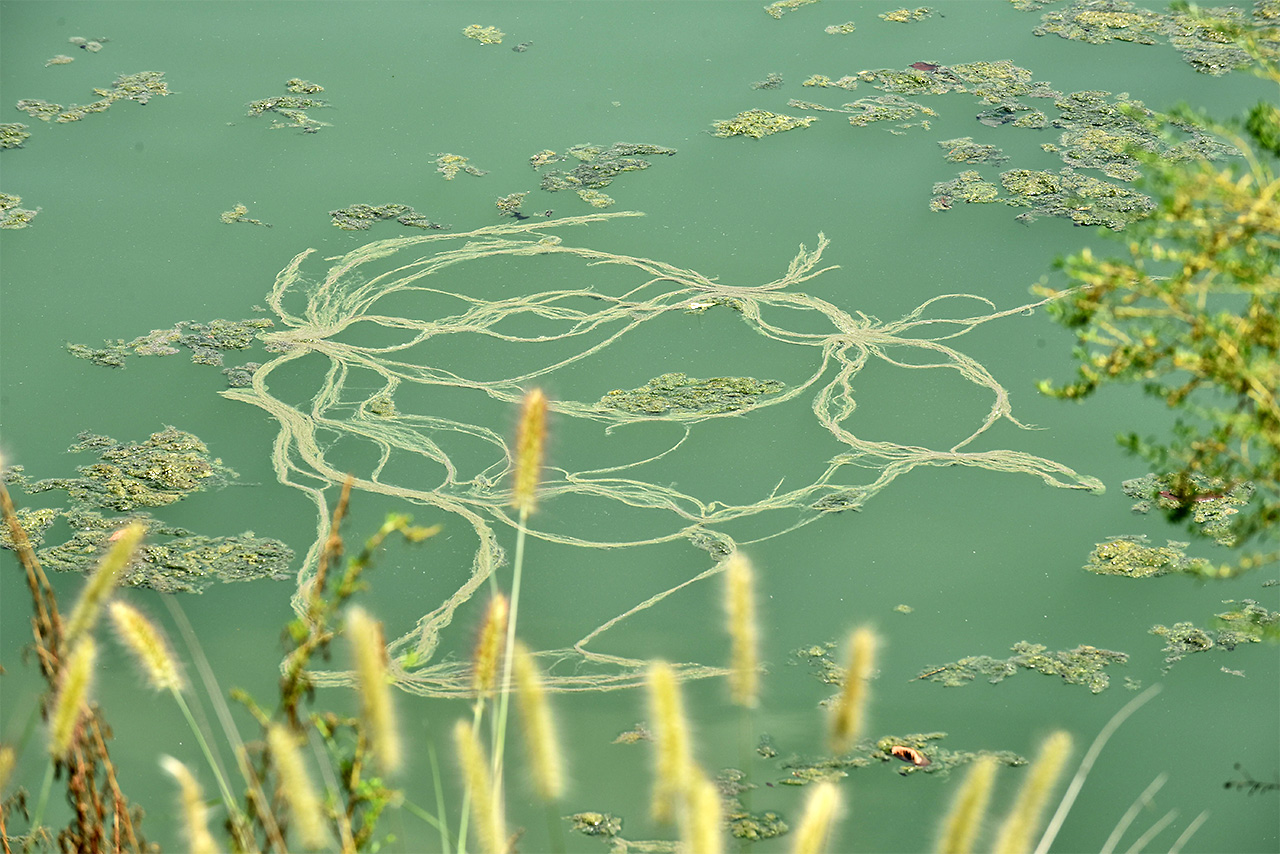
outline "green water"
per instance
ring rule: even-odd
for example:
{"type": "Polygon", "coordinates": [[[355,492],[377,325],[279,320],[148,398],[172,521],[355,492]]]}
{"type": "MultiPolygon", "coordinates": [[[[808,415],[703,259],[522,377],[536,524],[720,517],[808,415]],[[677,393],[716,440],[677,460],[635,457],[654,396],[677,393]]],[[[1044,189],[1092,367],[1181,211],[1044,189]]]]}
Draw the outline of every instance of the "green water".
{"type": "MultiPolygon", "coordinates": [[[[108,370],[68,356],[64,341],[93,345],[190,320],[249,317],[294,254],[316,247],[309,269],[372,240],[419,233],[388,222],[361,233],[335,230],[326,212],[356,203],[404,203],[460,232],[501,223],[493,199],[527,190],[526,212],[592,213],[572,192],[541,192],[529,156],[582,143],[644,142],[679,150],[603,188],[620,209],[647,215],[558,231],[567,244],[668,262],[735,286],[778,279],[801,243],[831,240],[822,262],[840,267],[798,287],[843,309],[893,321],[939,293],[972,293],[1012,309],[1064,252],[1115,246],[1094,231],[1051,218],[1023,226],[1003,204],[929,212],[930,187],[969,167],[946,162],[936,141],[965,135],[1004,148],[1012,168],[1058,169],[1061,162],[1038,147],[1058,134],[974,122],[980,103],[970,94],[913,97],[938,112],[929,129],[856,128],[829,112],[808,128],[758,140],[711,137],[711,123],[754,107],[788,113],[790,97],[834,105],[882,92],[801,88],[808,75],[1009,58],[1062,91],[1123,91],[1157,109],[1185,100],[1226,117],[1274,91],[1248,75],[1200,76],[1166,46],[1089,45],[1030,34],[1040,17],[995,0],[933,3],[938,15],[908,26],[878,20],[891,4],[822,2],[773,20],[755,2],[289,3],[0,3],[0,97],[4,119],[32,126],[25,148],[0,154],[0,189],[41,210],[32,227],[0,236],[0,451],[34,477],[65,476],[90,460],[63,452],[84,429],[135,442],[169,424],[198,434],[240,479],[155,513],[168,523],[215,535],[252,530],[306,552],[316,530],[315,506],[278,480],[269,459],[278,426],[263,410],[221,397],[223,376],[180,355],[108,370]],[[20,98],[84,104],[121,74],[163,70],[173,94],[142,106],[125,100],[76,124],[44,124],[12,109],[20,98]],[[282,94],[289,77],[319,82],[331,107],[310,114],[333,125],[310,135],[245,116],[247,102],[282,94]],[[444,180],[433,162],[441,151],[463,155],[489,174],[444,180]],[[483,46],[460,33],[473,22],[505,31],[502,45],[483,46]],[[218,221],[238,201],[272,229],[218,221]],[[96,55],[67,44],[71,36],[110,39],[96,55]],[[778,90],[752,90],[771,71],[786,81],[778,90]],[[822,27],[851,20],[855,33],[827,36],[822,27]],[[75,54],[74,63],[44,67],[58,53],[75,54]]],[[[1106,495],[1052,488],[1035,477],[956,466],[915,468],[865,504],[776,538],[796,517],[766,513],[728,526],[758,567],[766,675],[762,706],[744,726],[719,681],[689,684],[686,696],[705,768],[743,767],[757,784],[749,805],[797,820],[804,789],[773,785],[787,772],[751,750],[767,732],[785,757],[823,751],[822,686],[790,651],[842,637],[852,625],[872,623],[885,640],[870,711],[870,734],[946,731],[949,748],[1034,751],[1047,732],[1068,729],[1081,749],[1131,696],[1124,678],[1165,689],[1119,732],[1097,764],[1054,850],[1097,851],[1126,807],[1162,771],[1169,779],[1122,845],[1173,809],[1178,815],[1146,850],[1165,850],[1203,809],[1211,814],[1183,851],[1234,852],[1280,850],[1278,794],[1225,789],[1237,762],[1260,781],[1280,774],[1280,659],[1271,645],[1193,655],[1166,672],[1152,624],[1206,623],[1227,598],[1278,606],[1273,571],[1211,586],[1172,576],[1140,583],[1081,572],[1092,545],[1112,535],[1145,533],[1157,544],[1183,534],[1159,519],[1132,515],[1119,483],[1147,471],[1114,445],[1117,431],[1160,432],[1170,418],[1135,389],[1110,390],[1077,407],[1039,397],[1034,381],[1071,375],[1070,336],[1039,313],[995,321],[949,343],[988,367],[1032,432],[998,424],[972,450],[1014,449],[1057,461],[1107,484],[1106,495]],[[1064,650],[1084,643],[1130,654],[1101,694],[1027,671],[1002,683],[950,688],[912,678],[924,669],[970,655],[1004,656],[1021,639],[1064,650]]],[[[596,551],[533,540],[529,549],[519,630],[534,648],[561,648],[634,605],[707,569],[708,555],[683,543],[596,551]]],[[[729,309],[672,313],[543,383],[553,399],[587,401],[671,371],[803,381],[816,368],[815,352],[755,336],[729,309]]],[[[811,482],[843,447],[814,420],[808,399],[695,426],[686,448],[635,475],[708,500],[747,503],[811,482]]],[[[560,814],[592,809],[623,816],[628,840],[670,836],[648,821],[648,751],[610,742],[646,715],[640,691],[558,697],[572,780],[560,814]]],[[[158,755],[204,764],[177,709],[148,693],[119,648],[106,644],[96,692],[117,737],[111,749],[126,791],[149,811],[143,829],[169,851],[182,848],[158,755]]],[[[950,370],[914,371],[873,360],[852,385],[858,408],[844,426],[863,438],[947,449],[976,429],[992,400],[950,370]]],[[[399,636],[465,580],[476,538],[464,521],[382,496],[357,494],[348,532],[359,537],[394,509],[446,530],[418,549],[394,548],[380,561],[365,603],[399,636]]],[[[271,698],[292,584],[258,580],[179,598],[222,685],[271,698]]],[[[889,764],[854,771],[840,783],[847,808],[833,851],[925,851],[960,775],[897,775],[889,764]]],[[[725,657],[716,580],[688,587],[609,632],[595,648],[615,655],[717,663],[725,657]]],[[[438,286],[491,299],[575,286],[614,293],[644,278],[567,259],[495,258],[450,270],[438,286]]],[[[22,655],[30,603],[14,560],[0,573],[0,740],[18,742],[41,687],[22,655]]],[[[552,424],[550,464],[574,470],[652,457],[682,435],[674,424],[619,427],[564,420],[552,424]]],[[[452,825],[460,804],[446,738],[464,703],[400,697],[412,761],[399,786],[430,808],[429,750],[442,758],[452,825]]],[[[580,497],[545,501],[533,526],[586,538],[623,541],[678,529],[674,518],[580,497]]],[[[566,352],[457,339],[419,353],[434,365],[488,380],[563,358],[566,352]]],[[[512,431],[516,414],[481,394],[433,387],[406,391],[396,405],[512,431]]],[[[544,817],[521,778],[513,777],[507,805],[525,852],[549,849],[544,817]]],[[[273,375],[272,393],[305,409],[327,365],[311,356],[273,375]]],[[[429,851],[439,839],[414,817],[392,814],[388,850],[429,851]]],[[[479,609],[466,605],[442,640],[441,655],[468,656],[479,609]]],[[[331,463],[368,475],[377,452],[347,439],[331,448],[331,463]]],[[[429,491],[440,470],[405,459],[384,478],[429,491]]],[[[37,789],[45,767],[39,732],[27,742],[16,781],[37,789]]],[[[1007,805],[1026,769],[1000,771],[996,808],[1007,805]]],[[[425,312],[438,306],[398,295],[378,311],[425,312]]],[[[169,626],[157,593],[126,594],[169,626]]],[[[60,602],[72,603],[80,580],[54,576],[60,602]]],[[[319,703],[349,708],[347,691],[326,689],[319,703]]],[[[601,841],[573,836],[570,851],[605,851],[601,841]]],[[[362,397],[380,384],[352,378],[362,397]]]]}

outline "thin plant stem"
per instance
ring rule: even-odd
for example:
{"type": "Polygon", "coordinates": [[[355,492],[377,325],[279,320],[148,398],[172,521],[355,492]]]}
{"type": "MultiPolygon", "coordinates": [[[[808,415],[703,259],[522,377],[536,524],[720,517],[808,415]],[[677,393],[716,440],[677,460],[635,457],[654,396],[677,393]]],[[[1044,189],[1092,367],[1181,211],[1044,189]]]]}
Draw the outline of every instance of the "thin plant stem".
{"type": "Polygon", "coordinates": [[[1081,761],[1080,766],[1063,796],[1058,808],[1045,830],[1033,854],[1046,854],[1065,820],[1093,765],[1104,748],[1108,740],[1125,720],[1156,695],[1163,688],[1158,684],[1149,688],[1128,703],[1112,717],[1099,733],[1081,761]]]}
{"type": "Polygon", "coordinates": [[[46,765],[46,773],[42,784],[38,802],[31,816],[30,828],[34,831],[39,828],[43,820],[43,815],[49,799],[54,772],[54,762],[51,758],[46,765]]]}
{"type": "Polygon", "coordinates": [[[493,761],[493,774],[495,790],[499,789],[501,784],[512,677],[512,666],[521,584],[527,525],[529,510],[528,505],[523,505],[520,510],[513,574],[511,597],[504,654],[502,691],[500,695],[497,719],[497,738],[493,761]]]}
{"type": "Polygon", "coordinates": [[[441,844],[442,854],[451,854],[450,840],[447,822],[447,814],[444,799],[438,759],[433,744],[429,742],[427,748],[435,794],[438,821],[427,820],[439,829],[441,836],[441,844]]]}
{"type": "Polygon", "coordinates": [[[1149,804],[1152,798],[1168,779],[1168,774],[1160,773],[1139,796],[1123,815],[1100,850],[1100,854],[1112,854],[1121,839],[1140,811],[1149,804]]]}
{"type": "Polygon", "coordinates": [[[176,687],[169,690],[187,721],[208,764],[218,784],[224,802],[235,823],[239,824],[243,821],[243,817],[238,808],[237,802],[231,791],[219,764],[213,753],[203,732],[198,725],[187,703],[180,690],[176,687]]]}

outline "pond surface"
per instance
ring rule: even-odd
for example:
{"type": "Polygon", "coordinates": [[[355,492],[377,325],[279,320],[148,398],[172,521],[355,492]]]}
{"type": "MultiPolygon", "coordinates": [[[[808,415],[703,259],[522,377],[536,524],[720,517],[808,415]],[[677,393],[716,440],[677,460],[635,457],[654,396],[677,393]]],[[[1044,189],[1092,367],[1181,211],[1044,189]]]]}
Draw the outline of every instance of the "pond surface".
{"type": "MultiPolygon", "coordinates": [[[[1137,388],[1109,389],[1079,406],[1039,396],[1036,380],[1073,376],[1072,337],[1036,307],[1031,285],[1055,278],[1053,259],[1088,246],[1103,255],[1123,248],[1098,222],[1122,225],[1127,213],[1089,196],[1101,179],[1131,192],[1117,160],[1076,162],[1074,189],[1036,207],[964,202],[965,187],[1014,199],[1010,169],[1056,174],[1088,145],[1061,136],[1127,99],[1159,111],[1183,101],[1228,118],[1275,90],[1247,73],[1200,74],[1168,44],[1091,43],[1032,33],[1062,2],[1029,12],[995,0],[935,3],[922,21],[883,21],[891,4],[824,2],[769,16],[758,2],[0,3],[0,105],[32,135],[2,156],[2,189],[38,215],[0,237],[2,453],[31,480],[74,477],[102,448],[67,453],[82,432],[138,444],[169,426],[196,436],[235,478],[148,511],[161,526],[211,538],[251,533],[295,554],[283,575],[176,594],[224,691],[238,685],[270,704],[297,578],[314,571],[312,546],[344,472],[358,479],[345,534],[358,542],[395,511],[443,531],[420,546],[390,545],[360,601],[380,618],[407,673],[397,700],[411,759],[398,784],[416,804],[433,810],[432,757],[439,759],[451,825],[461,806],[448,732],[471,705],[455,696],[488,598],[484,542],[514,552],[508,464],[522,390],[540,385],[552,400],[546,476],[525,558],[519,634],[556,663],[552,682],[617,687],[555,696],[571,774],[568,794],[551,815],[595,811],[621,817],[626,840],[671,839],[674,830],[649,822],[649,746],[613,742],[646,718],[639,666],[664,657],[699,677],[728,660],[716,554],[736,543],[756,566],[764,674],[760,708],[742,717],[718,675],[684,684],[702,766],[746,772],[748,808],[796,823],[806,789],[781,784],[824,755],[825,646],[868,624],[881,637],[866,736],[947,733],[938,748],[1032,755],[1052,730],[1070,732],[1077,756],[1140,687],[1164,686],[1109,742],[1053,849],[1095,851],[1154,777],[1169,776],[1120,845],[1177,811],[1145,850],[1167,850],[1203,811],[1209,816],[1181,850],[1263,852],[1280,848],[1278,793],[1225,784],[1280,779],[1280,658],[1273,644],[1218,647],[1171,662],[1155,626],[1210,622],[1246,598],[1276,609],[1275,569],[1212,585],[1175,575],[1136,580],[1084,572],[1091,551],[1110,537],[1145,535],[1154,547],[1188,536],[1155,514],[1136,515],[1120,484],[1148,472],[1115,444],[1117,432],[1161,433],[1172,418],[1137,388]],[[98,101],[97,88],[118,93],[76,122],[44,122],[13,109],[22,98],[70,107],[98,101]],[[1100,649],[1091,672],[1065,679],[1044,661],[1085,646],[1100,649]],[[219,349],[214,320],[256,320],[247,349],[219,349]],[[917,678],[965,658],[986,656],[972,680],[917,678]],[[125,345],[156,330],[175,354],[148,357],[125,345]],[[115,355],[123,370],[72,357],[67,342],[115,355]],[[471,24],[500,29],[501,44],[463,35],[471,24]],[[751,110],[813,121],[754,138],[787,122],[751,110]]],[[[179,711],[145,687],[122,650],[105,642],[97,684],[123,786],[148,811],[145,832],[170,851],[182,845],[159,755],[204,764],[179,711]]],[[[836,851],[925,851],[963,773],[909,773],[897,760],[846,769],[836,851]]],[[[41,687],[23,652],[30,601],[11,556],[0,579],[0,740],[19,743],[41,687]]],[[[507,788],[509,824],[526,828],[520,850],[607,851],[606,842],[549,825],[520,772],[507,788]]],[[[406,811],[388,813],[384,851],[438,849],[438,834],[406,811]]],[[[45,766],[38,732],[27,740],[15,779],[38,790],[45,766]]],[[[139,587],[122,594],[178,633],[159,592],[139,587]]],[[[994,810],[1003,812],[1027,771],[1009,766],[997,774],[994,810]]],[[[20,505],[73,509],[68,491],[14,492],[20,505]]],[[[354,709],[348,688],[323,687],[321,707],[354,709]]],[[[53,573],[60,602],[73,603],[81,576],[53,573]]],[[[47,546],[68,541],[77,528],[63,515],[45,533],[47,546]]],[[[1205,539],[1188,551],[1218,560],[1228,553],[1205,539]]],[[[742,849],[786,850],[787,836],[742,849]]]]}

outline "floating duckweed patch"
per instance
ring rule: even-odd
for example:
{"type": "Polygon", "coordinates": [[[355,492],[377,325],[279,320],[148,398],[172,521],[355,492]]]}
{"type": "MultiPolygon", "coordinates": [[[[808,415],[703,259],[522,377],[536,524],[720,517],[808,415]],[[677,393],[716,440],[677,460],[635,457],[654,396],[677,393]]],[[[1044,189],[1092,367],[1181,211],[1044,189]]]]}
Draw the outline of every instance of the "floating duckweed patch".
{"type": "Polygon", "coordinates": [[[731,836],[738,839],[757,840],[775,838],[788,832],[790,826],[775,812],[752,813],[743,803],[740,796],[744,792],[759,788],[754,784],[745,781],[745,772],[731,768],[720,771],[715,780],[722,807],[722,820],[731,836]]]}
{"type": "MultiPolygon", "coordinates": [[[[1194,474],[1189,484],[1191,491],[1186,497],[1190,503],[1189,514],[1193,522],[1200,526],[1202,533],[1220,544],[1230,546],[1236,541],[1231,531],[1232,517],[1238,513],[1238,508],[1248,503],[1255,491],[1252,483],[1242,483],[1227,489],[1222,481],[1194,474]]],[[[1121,486],[1125,494],[1138,500],[1132,507],[1134,512],[1146,514],[1154,507],[1168,513],[1184,508],[1184,502],[1179,499],[1177,488],[1170,478],[1147,473],[1144,477],[1124,481],[1121,486]]]]}
{"type": "Polygon", "coordinates": [[[479,42],[483,45],[500,44],[505,34],[495,26],[482,26],[475,23],[464,28],[463,33],[467,38],[473,39],[479,42]]]}
{"type": "Polygon", "coordinates": [[[237,203],[231,210],[223,212],[220,216],[222,222],[227,224],[244,223],[252,224],[269,227],[270,225],[258,219],[247,217],[248,210],[247,207],[241,203],[237,203]]]}
{"type": "Polygon", "coordinates": [[[1184,551],[1188,543],[1169,540],[1166,546],[1149,546],[1145,535],[1113,537],[1095,546],[1084,569],[1096,574],[1121,576],[1131,578],[1146,578],[1181,572],[1199,573],[1209,567],[1209,562],[1199,558],[1188,558],[1184,551]]]}
{"type": "Polygon", "coordinates": [[[1026,758],[1012,751],[957,751],[942,746],[940,742],[948,736],[944,731],[901,735],[888,735],[875,739],[865,739],[859,742],[850,753],[840,757],[824,757],[817,759],[793,759],[782,763],[780,767],[789,773],[777,781],[781,785],[802,786],[815,782],[834,781],[848,776],[848,769],[871,767],[888,763],[904,776],[918,773],[947,775],[954,768],[971,763],[983,757],[993,757],[1001,764],[1013,767],[1027,764],[1026,758]],[[907,747],[919,752],[929,760],[928,764],[919,766],[903,761],[892,755],[891,750],[895,747],[907,747]]]}
{"type": "Polygon", "coordinates": [[[758,404],[757,398],[782,392],[786,384],[775,380],[760,380],[749,377],[720,377],[708,379],[690,378],[683,373],[675,372],[661,375],[650,380],[643,386],[630,390],[614,390],[605,394],[599,401],[601,406],[629,413],[656,415],[675,413],[688,413],[702,415],[744,411],[758,404]]]}
{"type": "Polygon", "coordinates": [[[1001,182],[1008,195],[1005,203],[1032,208],[1016,218],[1020,221],[1029,222],[1041,216],[1055,216],[1071,219],[1077,226],[1103,225],[1114,230],[1121,230],[1130,223],[1146,217],[1154,208],[1154,204],[1148,196],[1133,189],[1077,173],[1070,166],[1056,172],[1029,170],[1011,170],[1001,174],[1001,182]]]}
{"type": "Polygon", "coordinates": [[[523,219],[528,217],[521,210],[524,198],[530,193],[526,191],[506,195],[495,200],[495,205],[501,215],[508,216],[518,219],[523,219]]]}
{"type": "MultiPolygon", "coordinates": [[[[591,144],[578,144],[567,149],[566,154],[578,160],[579,164],[571,170],[550,170],[542,175],[541,189],[553,192],[566,189],[601,189],[611,184],[616,177],[625,172],[641,171],[653,165],[645,158],[659,155],[672,156],[678,152],[674,149],[652,144],[639,144],[618,142],[606,148],[591,144]]],[[[565,159],[551,151],[547,150],[534,156],[530,161],[536,168],[565,159]]]]}
{"type": "MultiPolygon", "coordinates": [[[[894,94],[865,98],[842,106],[846,110],[852,113],[849,117],[850,125],[861,127],[880,121],[905,122],[919,114],[936,118],[937,112],[926,106],[894,94]]],[[[927,120],[918,123],[927,130],[929,124],[927,120]]]]}
{"type": "Polygon", "coordinates": [[[173,327],[153,330],[126,343],[123,339],[109,340],[104,348],[91,348],[83,345],[68,343],[67,348],[72,355],[105,367],[124,367],[127,355],[150,356],[174,355],[180,352],[180,347],[190,350],[194,363],[215,366],[223,365],[223,351],[246,349],[261,336],[262,331],[274,327],[274,322],[268,318],[251,318],[238,321],[216,319],[207,323],[181,321],[173,327]]]}
{"type": "Polygon", "coordinates": [[[367,230],[375,222],[393,219],[404,226],[427,229],[444,229],[449,226],[433,221],[410,206],[396,203],[378,205],[356,204],[329,212],[333,225],[344,230],[367,230]]]}
{"type": "Polygon", "coordinates": [[[221,371],[226,376],[228,388],[247,388],[252,386],[253,374],[261,367],[261,363],[255,362],[247,362],[242,365],[225,368],[221,371]]]}
{"type": "Polygon", "coordinates": [[[842,24],[834,25],[830,25],[824,28],[824,32],[828,34],[848,34],[853,33],[856,29],[854,22],[850,21],[842,24]]]}
{"type": "Polygon", "coordinates": [[[810,116],[800,117],[778,114],[758,109],[752,109],[740,113],[732,119],[713,121],[714,135],[718,137],[729,137],[737,135],[748,136],[755,139],[759,139],[765,136],[798,128],[806,128],[817,118],[810,116]]]}
{"type": "MultiPolygon", "coordinates": [[[[121,443],[109,437],[83,432],[71,452],[96,451],[98,462],[76,468],[81,477],[31,480],[18,465],[4,472],[4,481],[31,494],[65,489],[71,508],[21,509],[18,516],[45,569],[89,573],[97,567],[114,534],[128,523],[139,522],[146,526],[146,540],[120,578],[121,585],[147,587],[164,592],[200,592],[211,583],[268,578],[280,580],[291,578],[292,549],[278,540],[259,538],[251,531],[228,537],[208,537],[166,525],[136,508],[167,506],[198,490],[225,484],[235,473],[210,456],[207,447],[194,435],[168,427],[140,443],[121,443]],[[59,519],[73,529],[69,540],[58,545],[44,546],[44,536],[59,519]],[[101,510],[121,511],[125,516],[105,516],[101,510]]],[[[7,531],[0,538],[0,548],[15,547],[7,531]]]]}
{"type": "Polygon", "coordinates": [[[53,120],[59,123],[77,122],[90,114],[104,111],[117,101],[132,100],[144,105],[155,95],[165,96],[170,94],[163,72],[144,71],[135,74],[118,76],[109,89],[96,88],[92,91],[100,98],[88,104],[65,107],[38,99],[23,99],[17,103],[16,108],[35,118],[45,121],[53,120]]]}
{"type": "Polygon", "coordinates": [[[977,143],[970,137],[963,137],[954,139],[939,141],[938,145],[944,149],[944,156],[947,161],[980,164],[998,164],[1009,160],[1001,149],[995,146],[977,143]]]}
{"type": "Polygon", "coordinates": [[[594,189],[579,189],[577,193],[581,199],[595,208],[605,208],[614,204],[615,200],[611,197],[594,189]]]}
{"type": "Polygon", "coordinates": [[[1234,600],[1224,600],[1223,604],[1238,606],[1215,616],[1214,623],[1219,632],[1219,643],[1224,632],[1230,632],[1233,638],[1248,638],[1249,641],[1238,640],[1235,642],[1245,642],[1280,639],[1280,611],[1271,611],[1250,598],[1238,601],[1234,600]]]}
{"type": "Polygon", "coordinates": [[[1068,650],[1048,652],[1043,645],[1020,641],[1011,648],[1015,654],[1006,659],[997,659],[983,655],[966,657],[955,662],[925,669],[916,678],[942,683],[945,687],[961,687],[981,675],[993,684],[1017,673],[1020,668],[1060,677],[1069,684],[1087,685],[1092,693],[1099,693],[1109,686],[1109,677],[1103,669],[1112,664],[1125,664],[1128,660],[1127,654],[1084,645],[1068,650]]]}
{"type": "Polygon", "coordinates": [[[1076,0],[1065,8],[1048,11],[1042,17],[1042,23],[1032,31],[1037,36],[1058,35],[1065,39],[1078,40],[1093,44],[1103,44],[1113,40],[1149,44],[1157,43],[1156,36],[1163,34],[1166,28],[1166,17],[1156,12],[1138,7],[1126,0],[1076,0]]]}
{"type": "Polygon", "coordinates": [[[254,101],[249,104],[247,114],[253,118],[268,112],[277,114],[283,120],[274,120],[270,125],[270,129],[297,128],[306,133],[316,133],[322,127],[332,126],[330,124],[311,118],[306,111],[312,109],[327,108],[331,105],[326,101],[306,96],[324,91],[322,86],[292,77],[284,86],[289,94],[254,101]]]}
{"type": "Polygon", "coordinates": [[[783,84],[783,78],[778,72],[769,72],[763,80],[753,82],[750,88],[761,90],[770,90],[780,88],[783,84]]]}
{"type": "Polygon", "coordinates": [[[45,62],[45,67],[49,67],[57,65],[63,65],[68,64],[74,61],[74,58],[70,56],[59,54],[61,55],[56,55],[45,62]]]}
{"type": "Polygon", "coordinates": [[[468,157],[447,153],[440,153],[435,161],[437,167],[436,171],[443,175],[446,180],[452,180],[460,171],[475,176],[487,175],[487,170],[482,170],[470,164],[468,157]]]}
{"type": "Polygon", "coordinates": [[[1001,201],[999,186],[985,180],[978,171],[966,170],[950,181],[935,183],[932,190],[933,196],[930,203],[931,210],[937,211],[950,210],[956,200],[968,203],[990,203],[1001,201]]]}
{"type": "Polygon", "coordinates": [[[764,8],[765,12],[775,19],[779,19],[786,13],[795,9],[818,2],[818,0],[777,0],[764,8]]]}
{"type": "Polygon", "coordinates": [[[27,125],[20,123],[0,123],[0,149],[11,149],[23,147],[23,143],[31,136],[27,125]]]}
{"type": "Polygon", "coordinates": [[[91,573],[101,560],[111,531],[129,522],[142,521],[148,526],[147,537],[134,559],[121,575],[119,583],[124,586],[149,588],[165,593],[199,593],[215,582],[227,583],[260,579],[286,580],[292,577],[289,566],[294,556],[293,550],[278,540],[259,538],[251,531],[238,535],[222,537],[200,536],[181,529],[161,527],[160,523],[145,514],[135,514],[125,518],[101,520],[108,527],[77,531],[67,543],[38,550],[37,555],[45,569],[91,573]]]}
{"type": "Polygon", "coordinates": [[[11,229],[27,228],[40,210],[31,210],[20,207],[21,197],[11,194],[0,192],[0,228],[11,229]]]}
{"type": "MultiPolygon", "coordinates": [[[[1278,0],[1256,0],[1251,13],[1233,6],[1211,8],[1202,11],[1210,20],[1204,21],[1192,10],[1173,10],[1166,14],[1138,7],[1126,0],[1077,0],[1065,8],[1046,12],[1033,32],[1036,36],[1053,35],[1094,44],[1122,41],[1150,45],[1158,43],[1160,37],[1166,37],[1170,45],[1198,72],[1220,76],[1250,63],[1250,57],[1227,32],[1251,32],[1257,49],[1265,59],[1273,62],[1280,58],[1280,35],[1274,27],[1280,8],[1278,0]]],[[[1034,0],[1015,0],[1015,6],[1025,10],[1039,10],[1045,3],[1034,0]]]]}
{"type": "Polygon", "coordinates": [[[913,9],[903,8],[884,13],[879,14],[878,17],[889,22],[908,23],[917,22],[929,17],[933,14],[933,10],[929,7],[920,7],[913,9]]]}
{"type": "Polygon", "coordinates": [[[607,813],[593,812],[588,811],[573,814],[564,818],[571,822],[571,829],[589,836],[599,836],[611,839],[621,833],[623,823],[622,819],[607,813]]]}
{"type": "Polygon", "coordinates": [[[828,76],[815,74],[806,79],[801,85],[806,86],[824,88],[840,88],[850,90],[856,89],[858,84],[858,79],[853,76],[845,76],[833,81],[828,76]]]}
{"type": "Polygon", "coordinates": [[[77,468],[80,478],[54,478],[31,482],[23,478],[14,480],[27,492],[33,494],[56,489],[65,490],[72,501],[78,506],[127,512],[139,507],[156,507],[171,504],[196,491],[225,484],[235,473],[209,454],[208,448],[195,435],[168,426],[142,442],[118,442],[111,437],[85,432],[78,435],[78,441],[67,450],[72,453],[96,452],[97,462],[77,468]]]}

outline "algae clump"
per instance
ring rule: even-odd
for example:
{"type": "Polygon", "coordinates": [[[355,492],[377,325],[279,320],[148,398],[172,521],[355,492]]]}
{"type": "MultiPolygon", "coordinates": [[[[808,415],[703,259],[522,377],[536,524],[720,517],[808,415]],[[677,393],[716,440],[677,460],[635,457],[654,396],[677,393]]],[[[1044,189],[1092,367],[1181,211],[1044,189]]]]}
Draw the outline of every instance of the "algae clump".
{"type": "Polygon", "coordinates": [[[759,109],[751,109],[740,113],[732,119],[713,121],[716,137],[728,137],[738,135],[748,136],[755,139],[759,139],[765,136],[798,128],[807,128],[817,117],[797,117],[774,113],[759,109]]]}
{"type": "Polygon", "coordinates": [[[754,399],[763,395],[777,394],[784,390],[786,384],[773,380],[760,380],[749,377],[722,377],[707,379],[691,378],[682,373],[676,372],[661,375],[650,380],[643,386],[630,390],[613,390],[604,395],[599,402],[601,406],[630,413],[659,415],[675,412],[713,414],[742,411],[755,405],[754,399]]]}

